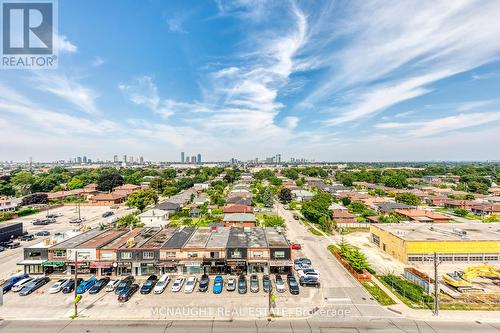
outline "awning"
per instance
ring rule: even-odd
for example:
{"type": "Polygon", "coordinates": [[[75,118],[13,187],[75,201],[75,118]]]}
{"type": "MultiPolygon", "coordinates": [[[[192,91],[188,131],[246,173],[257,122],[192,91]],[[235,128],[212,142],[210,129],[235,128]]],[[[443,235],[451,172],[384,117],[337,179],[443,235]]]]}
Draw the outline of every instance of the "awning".
{"type": "Polygon", "coordinates": [[[183,265],[187,267],[197,267],[201,266],[201,262],[193,261],[182,261],[178,263],[181,265],[183,265]]]}
{"type": "Polygon", "coordinates": [[[93,268],[110,268],[112,267],[112,263],[110,262],[92,262],[91,264],[90,262],[90,267],[93,268]]]}
{"type": "Polygon", "coordinates": [[[24,260],[18,263],[16,264],[18,265],[43,265],[43,263],[47,260],[24,260]]]}
{"type": "Polygon", "coordinates": [[[283,266],[284,267],[288,267],[293,266],[293,265],[292,261],[286,260],[272,260],[268,262],[271,267],[279,267],[283,266]]]}
{"type": "Polygon", "coordinates": [[[47,267],[45,266],[54,267],[61,267],[66,265],[67,264],[66,262],[58,261],[47,261],[43,263],[42,262],[42,266],[47,267]]]}

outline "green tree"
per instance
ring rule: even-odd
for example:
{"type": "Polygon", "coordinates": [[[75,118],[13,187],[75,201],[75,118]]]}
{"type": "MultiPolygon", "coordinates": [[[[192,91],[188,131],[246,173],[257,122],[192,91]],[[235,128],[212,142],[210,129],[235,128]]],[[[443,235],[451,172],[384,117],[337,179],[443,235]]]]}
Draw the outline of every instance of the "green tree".
{"type": "Polygon", "coordinates": [[[288,168],[290,169],[283,169],[281,172],[282,175],[288,178],[293,180],[297,180],[299,176],[299,173],[297,169],[293,168],[288,168]]]}
{"type": "Polygon", "coordinates": [[[266,187],[262,196],[262,201],[265,207],[272,207],[273,205],[273,195],[272,191],[270,187],[266,187]]]}
{"type": "Polygon", "coordinates": [[[140,221],[136,216],[136,215],[132,213],[118,219],[116,222],[116,227],[119,228],[129,227],[130,228],[135,228],[140,222],[140,221]]]}
{"type": "Polygon", "coordinates": [[[348,206],[351,204],[351,199],[348,197],[342,197],[341,200],[342,204],[347,207],[348,206]]]}
{"type": "Polygon", "coordinates": [[[14,188],[8,181],[4,180],[0,180],[0,196],[14,196],[15,194],[15,190],[14,188]]]}
{"type": "Polygon", "coordinates": [[[122,176],[120,174],[116,173],[105,173],[101,175],[97,181],[97,188],[99,191],[103,191],[107,192],[111,191],[114,187],[120,186],[124,184],[124,180],[122,176]]]}
{"type": "Polygon", "coordinates": [[[132,207],[138,208],[141,212],[149,205],[158,203],[158,195],[156,191],[152,189],[147,190],[142,190],[136,191],[130,194],[127,201],[127,206],[132,207]]]}
{"type": "Polygon", "coordinates": [[[455,209],[454,208],[453,213],[456,214],[458,216],[463,217],[467,216],[469,212],[468,210],[460,207],[455,209]]]}
{"type": "Polygon", "coordinates": [[[67,183],[67,185],[70,190],[82,188],[84,187],[84,182],[80,179],[77,177],[73,177],[70,182],[67,183]]]}
{"type": "Polygon", "coordinates": [[[263,227],[285,227],[285,221],[282,217],[274,215],[263,215],[263,227]]]}
{"type": "Polygon", "coordinates": [[[31,192],[31,188],[34,182],[35,182],[35,178],[30,172],[26,171],[22,171],[17,173],[12,177],[11,182],[12,184],[21,195],[25,195],[31,192]]]}
{"type": "Polygon", "coordinates": [[[292,194],[290,189],[288,188],[282,188],[278,196],[280,201],[283,203],[288,203],[292,201],[292,194]]]}
{"type": "Polygon", "coordinates": [[[331,212],[329,208],[332,202],[332,198],[329,194],[322,192],[318,192],[312,199],[304,203],[301,210],[302,214],[312,223],[319,223],[321,217],[331,218],[331,212]]]}
{"type": "Polygon", "coordinates": [[[421,202],[420,198],[416,195],[412,193],[397,193],[395,197],[396,202],[402,203],[413,206],[417,206],[421,204],[421,202]]]}

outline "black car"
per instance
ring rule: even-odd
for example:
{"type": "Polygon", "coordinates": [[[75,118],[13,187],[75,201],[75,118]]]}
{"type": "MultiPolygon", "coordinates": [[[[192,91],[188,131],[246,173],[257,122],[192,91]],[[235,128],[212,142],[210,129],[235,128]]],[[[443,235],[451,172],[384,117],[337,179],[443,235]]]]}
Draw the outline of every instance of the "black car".
{"type": "Polygon", "coordinates": [[[272,287],[269,275],[267,275],[267,274],[263,276],[263,290],[265,293],[269,293],[272,289],[272,287]]]}
{"type": "Polygon", "coordinates": [[[247,293],[247,281],[245,275],[241,274],[238,279],[238,292],[239,294],[243,294],[247,293]]]}
{"type": "Polygon", "coordinates": [[[301,286],[312,286],[318,288],[320,287],[320,282],[318,278],[314,276],[306,276],[308,275],[300,277],[299,282],[301,286]]]}
{"type": "Polygon", "coordinates": [[[89,289],[89,294],[95,294],[99,292],[107,285],[110,280],[110,278],[109,277],[105,277],[100,279],[89,289]]]}
{"type": "Polygon", "coordinates": [[[287,280],[289,288],[290,293],[296,295],[298,295],[300,291],[299,288],[299,286],[295,277],[292,272],[287,275],[287,280]]]}
{"type": "Polygon", "coordinates": [[[21,244],[18,242],[11,242],[7,244],[3,247],[7,248],[12,249],[20,247],[21,244]]]}
{"type": "Polygon", "coordinates": [[[7,248],[8,245],[14,242],[11,240],[7,241],[0,242],[0,246],[5,247],[3,248],[7,248]]]}
{"type": "Polygon", "coordinates": [[[103,218],[105,218],[113,215],[115,213],[108,211],[106,213],[105,211],[102,215],[103,218]]]}
{"type": "Polygon", "coordinates": [[[50,213],[51,214],[47,214],[46,217],[46,218],[50,219],[54,219],[60,216],[58,214],[54,214],[50,213]]]}
{"type": "Polygon", "coordinates": [[[19,240],[24,241],[30,241],[34,239],[34,235],[32,234],[28,234],[24,235],[20,237],[19,236],[19,240]]]}
{"type": "Polygon", "coordinates": [[[47,277],[42,277],[34,280],[30,282],[25,286],[23,287],[19,293],[20,296],[26,296],[32,293],[41,287],[49,282],[51,280],[47,277]]]}
{"type": "Polygon", "coordinates": [[[41,231],[40,231],[35,234],[37,236],[49,236],[50,234],[50,232],[45,230],[41,231]]]}
{"type": "Polygon", "coordinates": [[[207,291],[209,286],[209,282],[210,280],[208,275],[207,274],[203,274],[199,282],[199,288],[198,288],[200,292],[205,292],[207,291]]]}
{"type": "MultiPolygon", "coordinates": [[[[67,294],[72,292],[73,290],[74,292],[75,286],[74,279],[71,279],[65,286],[62,290],[62,293],[67,294]]],[[[78,278],[77,281],[77,287],[83,280],[82,278],[78,278]]]]}
{"type": "Polygon", "coordinates": [[[140,289],[140,293],[143,294],[148,294],[151,292],[158,281],[158,277],[156,275],[152,275],[148,277],[148,278],[144,283],[140,289]]]}
{"type": "Polygon", "coordinates": [[[139,285],[137,284],[131,284],[124,288],[118,295],[118,301],[122,302],[126,302],[127,301],[136,293],[139,288],[139,285]]]}
{"type": "Polygon", "coordinates": [[[135,280],[133,276],[128,276],[123,279],[122,279],[115,290],[115,294],[120,295],[121,292],[125,289],[129,287],[134,281],[135,280]]]}

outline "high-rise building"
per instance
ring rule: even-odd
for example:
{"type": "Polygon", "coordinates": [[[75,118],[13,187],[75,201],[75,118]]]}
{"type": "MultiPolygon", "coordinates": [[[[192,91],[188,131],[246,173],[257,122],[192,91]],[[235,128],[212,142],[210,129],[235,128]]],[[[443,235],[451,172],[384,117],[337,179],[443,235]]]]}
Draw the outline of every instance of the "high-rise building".
{"type": "Polygon", "coordinates": [[[127,161],[127,155],[123,155],[123,162],[126,163],[127,161]]]}
{"type": "Polygon", "coordinates": [[[184,163],[185,161],[185,152],[181,152],[181,163],[184,163]]]}
{"type": "Polygon", "coordinates": [[[83,163],[87,163],[87,157],[85,156],[83,156],[83,160],[82,158],[83,163]]]}
{"type": "Polygon", "coordinates": [[[129,162],[132,163],[134,163],[134,157],[132,156],[129,157],[129,162]]]}
{"type": "Polygon", "coordinates": [[[202,160],[202,158],[201,154],[197,154],[197,163],[200,164],[201,164],[202,160]]]}
{"type": "Polygon", "coordinates": [[[118,155],[114,155],[113,158],[113,162],[116,163],[118,162],[118,155]]]}
{"type": "Polygon", "coordinates": [[[82,163],[82,158],[81,157],[77,157],[77,163],[82,163]]]}
{"type": "Polygon", "coordinates": [[[279,163],[277,164],[281,163],[281,154],[277,154],[276,157],[276,163],[279,163]]]}
{"type": "Polygon", "coordinates": [[[192,163],[196,164],[197,160],[196,156],[192,156],[191,159],[191,163],[192,163]]]}
{"type": "Polygon", "coordinates": [[[139,163],[142,164],[144,163],[144,159],[143,156],[140,156],[139,159],[139,163]]]}

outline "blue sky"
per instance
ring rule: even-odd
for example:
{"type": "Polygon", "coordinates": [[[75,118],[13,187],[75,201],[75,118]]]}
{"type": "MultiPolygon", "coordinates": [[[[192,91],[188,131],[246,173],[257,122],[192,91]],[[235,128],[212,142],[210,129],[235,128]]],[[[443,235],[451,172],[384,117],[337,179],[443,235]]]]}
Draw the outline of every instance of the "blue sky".
{"type": "Polygon", "coordinates": [[[500,1],[375,1],[110,1],[59,1],[59,68],[55,70],[1,70],[0,75],[0,160],[56,160],[81,155],[110,160],[113,155],[142,155],[148,160],[178,160],[181,150],[191,155],[200,152],[206,160],[248,159],[281,153],[286,160],[292,157],[337,161],[452,160],[500,159],[500,44],[500,1]]]}

